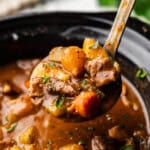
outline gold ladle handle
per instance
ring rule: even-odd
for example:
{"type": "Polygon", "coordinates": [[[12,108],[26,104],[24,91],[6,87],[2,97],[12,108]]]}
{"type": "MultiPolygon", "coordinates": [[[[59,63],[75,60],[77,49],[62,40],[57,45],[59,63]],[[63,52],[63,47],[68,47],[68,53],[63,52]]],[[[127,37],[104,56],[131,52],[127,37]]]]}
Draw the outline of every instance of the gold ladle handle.
{"type": "Polygon", "coordinates": [[[135,2],[135,0],[122,0],[120,5],[114,22],[112,28],[106,41],[105,40],[104,49],[107,50],[114,58],[118,47],[123,33],[126,26],[127,21],[129,17],[135,2]]]}

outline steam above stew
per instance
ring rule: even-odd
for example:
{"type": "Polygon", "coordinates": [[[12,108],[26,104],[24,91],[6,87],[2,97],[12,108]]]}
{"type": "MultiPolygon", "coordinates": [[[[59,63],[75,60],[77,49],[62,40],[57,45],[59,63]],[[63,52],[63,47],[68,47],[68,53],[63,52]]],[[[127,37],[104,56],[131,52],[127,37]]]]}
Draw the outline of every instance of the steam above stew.
{"type": "MultiPolygon", "coordinates": [[[[0,150],[142,150],[146,147],[148,136],[146,126],[145,116],[143,112],[142,107],[137,97],[131,87],[124,80],[122,84],[122,92],[115,105],[105,114],[98,116],[102,103],[107,99],[107,93],[104,87],[108,88],[109,85],[117,81],[120,76],[120,67],[118,63],[108,56],[105,50],[93,39],[85,39],[82,49],[76,46],[64,47],[57,47],[52,49],[47,57],[43,60],[39,59],[19,60],[10,64],[0,67],[0,117],[0,150]],[[60,118],[65,115],[75,121],[70,121],[60,118]],[[80,121],[76,115],[84,119],[84,121],[80,121]]],[[[109,93],[114,92],[109,90],[109,93]]]]}

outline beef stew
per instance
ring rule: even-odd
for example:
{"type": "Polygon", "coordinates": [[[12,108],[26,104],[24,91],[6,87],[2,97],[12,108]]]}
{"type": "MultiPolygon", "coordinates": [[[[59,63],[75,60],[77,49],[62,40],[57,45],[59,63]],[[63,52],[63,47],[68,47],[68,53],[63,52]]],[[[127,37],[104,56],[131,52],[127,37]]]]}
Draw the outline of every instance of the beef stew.
{"type": "MultiPolygon", "coordinates": [[[[41,96],[43,89],[38,89],[38,95],[34,95],[32,91],[28,96],[28,90],[30,90],[31,86],[29,82],[30,76],[34,68],[40,61],[40,59],[30,59],[28,60],[17,60],[16,62],[0,67],[1,76],[0,77],[0,93],[1,95],[0,100],[1,104],[0,111],[1,118],[0,125],[0,149],[13,150],[47,150],[52,149],[57,150],[103,150],[108,149],[112,150],[121,149],[123,150],[130,149],[136,150],[145,148],[147,143],[148,135],[146,119],[142,106],[137,96],[128,82],[125,79],[123,82],[121,95],[114,107],[107,113],[83,122],[68,122],[57,117],[64,111],[63,105],[65,100],[61,97],[57,97],[57,102],[50,110],[50,98],[55,99],[55,95],[48,96],[46,100],[41,96]]],[[[49,83],[49,80],[46,75],[43,79],[45,83],[49,83]]],[[[88,116],[86,113],[81,113],[83,117],[88,116]]],[[[54,93],[53,88],[49,88],[50,92],[54,93]]],[[[71,96],[77,93],[69,92],[71,96]]],[[[74,76],[78,76],[78,72],[75,72],[74,76]]],[[[50,66],[54,67],[55,64],[51,63],[50,66]]],[[[100,91],[100,96],[103,96],[100,91]]],[[[85,81],[82,82],[83,86],[85,81]]],[[[46,65],[42,65],[44,68],[46,65]]],[[[51,87],[51,82],[49,86],[51,87]]]]}

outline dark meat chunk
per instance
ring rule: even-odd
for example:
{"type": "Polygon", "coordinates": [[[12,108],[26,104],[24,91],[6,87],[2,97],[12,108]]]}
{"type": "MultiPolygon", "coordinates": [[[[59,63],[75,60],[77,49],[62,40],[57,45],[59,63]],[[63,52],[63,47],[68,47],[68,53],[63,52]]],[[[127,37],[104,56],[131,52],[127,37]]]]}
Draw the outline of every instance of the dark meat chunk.
{"type": "Polygon", "coordinates": [[[101,59],[103,58],[98,57],[92,60],[86,62],[85,67],[86,70],[90,75],[92,79],[96,82],[97,86],[102,86],[110,83],[111,82],[116,80],[116,71],[113,65],[113,64],[112,60],[108,57],[101,59]]]}
{"type": "Polygon", "coordinates": [[[32,78],[31,81],[29,91],[29,95],[33,97],[39,97],[43,96],[45,92],[52,93],[60,93],[68,95],[77,95],[79,93],[80,87],[80,83],[79,81],[74,79],[66,81],[62,81],[58,79],[52,78],[51,77],[49,82],[45,84],[43,83],[43,79],[41,78],[32,78]]]}
{"type": "Polygon", "coordinates": [[[16,142],[14,140],[10,139],[5,139],[7,140],[0,141],[0,150],[4,150],[5,149],[9,146],[11,146],[15,144],[16,142]]]}
{"type": "Polygon", "coordinates": [[[43,94],[43,79],[41,78],[32,78],[31,81],[29,91],[29,96],[35,97],[39,97],[43,96],[44,92],[43,94]]]}
{"type": "Polygon", "coordinates": [[[72,80],[74,81],[69,81],[69,80],[65,82],[57,79],[52,78],[54,79],[51,79],[51,82],[46,85],[46,90],[47,88],[48,92],[67,94],[65,95],[69,95],[73,96],[71,95],[76,95],[78,94],[80,89],[80,85],[78,81],[72,80]]]}
{"type": "Polygon", "coordinates": [[[116,145],[116,143],[110,139],[108,139],[104,137],[98,136],[94,136],[91,142],[92,150],[115,150],[118,148],[114,145],[116,145]]]}
{"type": "Polygon", "coordinates": [[[99,136],[95,136],[92,140],[92,144],[91,142],[92,146],[92,150],[106,150],[106,144],[104,140],[99,136]]]}

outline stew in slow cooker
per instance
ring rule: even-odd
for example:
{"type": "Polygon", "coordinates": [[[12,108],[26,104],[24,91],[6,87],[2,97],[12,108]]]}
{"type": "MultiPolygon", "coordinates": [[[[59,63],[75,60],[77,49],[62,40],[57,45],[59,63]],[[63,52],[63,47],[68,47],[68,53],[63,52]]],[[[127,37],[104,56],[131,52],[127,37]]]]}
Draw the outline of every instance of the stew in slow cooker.
{"type": "Polygon", "coordinates": [[[109,56],[94,39],[85,39],[82,49],[76,46],[64,47],[57,47],[52,49],[49,55],[44,60],[38,59],[22,59],[0,67],[0,134],[0,150],[142,150],[146,149],[148,137],[145,115],[137,96],[127,82],[123,80],[121,94],[115,105],[106,113],[99,116],[96,116],[100,109],[101,102],[105,100],[106,94],[102,87],[116,81],[120,74],[120,65],[109,56]],[[84,119],[76,121],[77,117],[78,116],[84,119]],[[62,118],[65,114],[69,118],[67,119],[62,118]],[[70,117],[72,121],[68,121],[70,117]]]}

